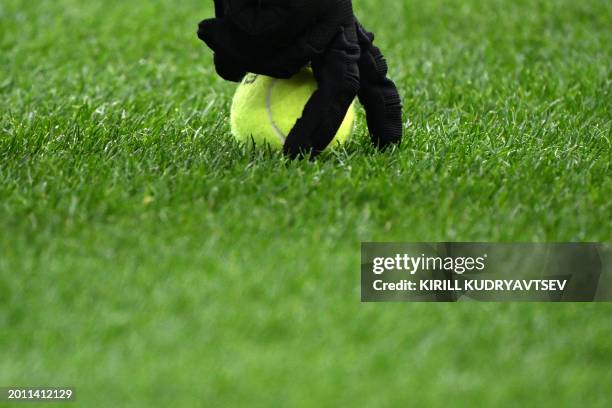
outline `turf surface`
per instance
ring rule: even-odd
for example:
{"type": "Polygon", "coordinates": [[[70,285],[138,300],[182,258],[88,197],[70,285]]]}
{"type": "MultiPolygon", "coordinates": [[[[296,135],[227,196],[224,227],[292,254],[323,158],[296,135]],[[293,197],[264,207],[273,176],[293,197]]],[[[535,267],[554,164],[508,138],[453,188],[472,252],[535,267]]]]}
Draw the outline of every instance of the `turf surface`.
{"type": "Polygon", "coordinates": [[[397,241],[475,240],[490,241],[609,241],[612,229],[611,128],[612,7],[609,1],[473,0],[354,1],[362,22],[376,33],[405,101],[406,140],[398,151],[379,154],[370,149],[362,119],[355,140],[345,150],[326,155],[315,162],[289,162],[269,151],[252,152],[236,144],[228,133],[228,109],[234,85],[221,82],[212,71],[210,55],[195,37],[196,23],[212,13],[210,1],[49,1],[1,0],[0,15],[0,385],[73,385],[81,406],[438,406],[610,406],[612,309],[609,305],[481,304],[436,305],[359,303],[359,242],[372,240],[397,241]]]}

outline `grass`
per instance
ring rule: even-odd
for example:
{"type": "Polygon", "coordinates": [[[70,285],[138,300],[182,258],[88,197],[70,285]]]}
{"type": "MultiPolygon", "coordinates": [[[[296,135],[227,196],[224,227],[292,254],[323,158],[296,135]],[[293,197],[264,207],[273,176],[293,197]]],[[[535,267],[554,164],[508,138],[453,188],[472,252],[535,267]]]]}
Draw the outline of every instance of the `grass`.
{"type": "Polygon", "coordinates": [[[198,20],[212,14],[210,1],[95,2],[2,0],[0,14],[0,385],[73,385],[81,406],[399,406],[476,406],[610,406],[608,387],[612,383],[611,308],[605,304],[439,304],[359,304],[359,242],[364,241],[609,241],[612,229],[611,124],[612,7],[608,1],[445,0],[384,2],[356,0],[354,5],[364,24],[376,33],[405,100],[406,142],[395,152],[377,153],[370,148],[362,119],[354,141],[343,150],[327,154],[314,162],[288,162],[276,153],[248,150],[234,142],[228,132],[228,109],[234,87],[216,78],[209,54],[194,36],[198,20]]]}

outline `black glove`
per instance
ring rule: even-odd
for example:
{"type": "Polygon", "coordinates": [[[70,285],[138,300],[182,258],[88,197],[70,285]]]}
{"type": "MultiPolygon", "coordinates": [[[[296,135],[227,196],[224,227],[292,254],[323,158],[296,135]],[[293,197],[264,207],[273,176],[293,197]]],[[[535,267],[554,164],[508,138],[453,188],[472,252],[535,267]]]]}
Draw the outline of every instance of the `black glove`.
{"type": "Polygon", "coordinates": [[[401,104],[398,92],[392,81],[386,78],[387,70],[386,63],[380,51],[372,44],[373,36],[365,31],[354,17],[351,0],[215,0],[216,18],[202,21],[197,34],[215,53],[215,65],[220,76],[230,81],[240,81],[247,71],[278,78],[289,78],[310,62],[319,87],[305,106],[303,114],[287,137],[284,150],[291,158],[306,154],[317,155],[330,143],[340,126],[353,99],[358,95],[366,110],[367,121],[374,143],[381,148],[400,141],[402,135],[401,104]]]}

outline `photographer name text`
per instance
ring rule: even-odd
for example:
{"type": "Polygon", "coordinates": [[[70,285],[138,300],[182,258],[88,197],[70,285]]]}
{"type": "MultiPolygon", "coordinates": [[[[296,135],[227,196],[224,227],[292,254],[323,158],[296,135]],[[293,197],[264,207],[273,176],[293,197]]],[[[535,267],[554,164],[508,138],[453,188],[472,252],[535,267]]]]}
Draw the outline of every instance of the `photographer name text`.
{"type": "Polygon", "coordinates": [[[530,291],[563,291],[567,284],[567,280],[550,280],[543,279],[539,280],[485,279],[452,280],[432,279],[415,281],[403,280],[392,282],[386,282],[382,280],[375,280],[373,283],[374,290],[379,291],[469,291],[527,292],[530,291]]]}

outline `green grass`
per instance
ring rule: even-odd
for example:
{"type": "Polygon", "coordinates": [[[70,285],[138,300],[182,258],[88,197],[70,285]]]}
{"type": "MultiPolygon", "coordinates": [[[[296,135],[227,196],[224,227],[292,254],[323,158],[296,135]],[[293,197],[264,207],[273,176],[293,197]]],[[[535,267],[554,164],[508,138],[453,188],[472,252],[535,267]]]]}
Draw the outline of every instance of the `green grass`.
{"type": "Polygon", "coordinates": [[[228,109],[234,86],[216,78],[209,54],[195,37],[196,22],[211,14],[211,1],[48,1],[2,0],[0,8],[0,385],[72,385],[77,389],[79,406],[448,406],[610,406],[609,386],[612,382],[612,308],[605,304],[439,304],[359,304],[360,241],[609,241],[612,228],[611,128],[612,8],[609,1],[446,0],[398,1],[355,0],[355,7],[364,24],[376,34],[405,100],[406,141],[396,152],[378,153],[370,148],[362,118],[355,140],[343,151],[327,154],[314,162],[287,162],[278,154],[250,151],[234,143],[228,131],[228,109]]]}

